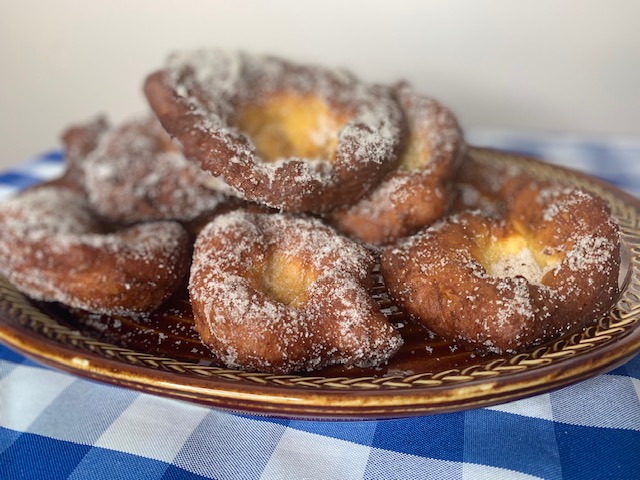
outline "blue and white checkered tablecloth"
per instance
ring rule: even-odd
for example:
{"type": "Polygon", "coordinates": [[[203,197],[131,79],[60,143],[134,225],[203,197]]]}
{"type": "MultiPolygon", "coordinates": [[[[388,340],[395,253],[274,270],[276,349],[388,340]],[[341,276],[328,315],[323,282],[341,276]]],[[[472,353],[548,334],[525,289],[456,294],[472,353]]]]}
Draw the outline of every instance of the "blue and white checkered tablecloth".
{"type": "MultiPolygon", "coordinates": [[[[499,406],[456,413],[396,420],[341,422],[285,420],[237,415],[85,380],[37,364],[0,345],[0,479],[296,479],[517,479],[534,478],[557,479],[640,479],[640,355],[610,373],[546,394],[499,406]]],[[[477,131],[468,133],[469,142],[531,154],[593,174],[640,197],[640,141],[555,135],[531,135],[511,132],[477,131]]],[[[0,197],[5,197],[34,182],[57,175],[61,169],[61,154],[42,155],[14,170],[0,175],[0,197]]]]}

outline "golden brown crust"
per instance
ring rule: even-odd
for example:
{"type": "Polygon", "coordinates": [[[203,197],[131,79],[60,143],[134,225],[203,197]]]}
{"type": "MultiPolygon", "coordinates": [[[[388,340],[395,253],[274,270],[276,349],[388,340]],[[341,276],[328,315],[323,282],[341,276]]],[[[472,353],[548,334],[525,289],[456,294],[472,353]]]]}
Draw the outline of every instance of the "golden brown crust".
{"type": "Polygon", "coordinates": [[[408,138],[397,168],[385,177],[383,181],[362,199],[353,205],[338,209],[330,214],[330,221],[339,230],[366,243],[378,245],[389,244],[402,237],[409,235],[439,219],[445,212],[449,203],[450,180],[462,160],[465,148],[462,132],[453,113],[435,100],[417,94],[404,84],[396,88],[396,95],[407,120],[408,138]]]}
{"type": "Polygon", "coordinates": [[[485,160],[480,160],[470,156],[465,156],[464,160],[452,180],[452,202],[449,213],[453,214],[465,211],[477,210],[491,216],[500,216],[504,213],[514,194],[531,181],[530,177],[522,174],[522,170],[518,166],[508,165],[497,165],[485,160]]]}
{"type": "Polygon", "coordinates": [[[70,306],[98,313],[117,313],[144,312],[154,310],[182,284],[189,265],[190,245],[187,233],[179,224],[172,222],[159,222],[140,225],[109,233],[104,230],[104,225],[98,222],[81,192],[53,183],[28,190],[2,204],[0,208],[0,271],[20,290],[35,299],[60,302],[70,306]]]}
{"type": "Polygon", "coordinates": [[[372,255],[367,250],[340,236],[317,220],[293,217],[283,214],[264,214],[238,210],[218,217],[203,230],[196,241],[189,291],[197,329],[203,340],[228,367],[275,372],[288,372],[310,370],[333,364],[377,366],[385,362],[400,346],[401,340],[397,332],[387,321],[367,291],[371,281],[372,255]]]}
{"type": "Polygon", "coordinates": [[[358,200],[394,166],[403,140],[402,115],[388,88],[365,86],[349,74],[316,67],[298,65],[275,58],[201,50],[172,57],[165,69],[151,74],[144,85],[147,99],[166,130],[180,142],[186,155],[200,162],[202,168],[217,176],[221,176],[249,200],[290,211],[319,213],[358,200]]]}
{"type": "Polygon", "coordinates": [[[403,242],[396,247],[387,247],[382,254],[382,271],[392,296],[405,310],[435,332],[448,338],[456,338],[493,351],[517,351],[557,335],[576,325],[585,325],[597,318],[611,306],[617,293],[620,250],[617,226],[611,220],[607,206],[601,199],[577,190],[555,185],[529,183],[516,193],[503,219],[497,220],[475,213],[460,213],[403,242]]]}

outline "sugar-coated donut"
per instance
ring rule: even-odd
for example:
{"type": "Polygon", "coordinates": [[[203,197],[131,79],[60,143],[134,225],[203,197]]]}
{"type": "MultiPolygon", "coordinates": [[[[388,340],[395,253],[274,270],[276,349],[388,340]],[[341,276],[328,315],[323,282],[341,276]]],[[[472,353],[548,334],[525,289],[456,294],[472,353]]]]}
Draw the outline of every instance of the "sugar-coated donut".
{"type": "Polygon", "coordinates": [[[221,182],[185,158],[155,118],[150,116],[132,119],[107,132],[82,163],[84,174],[84,184],[91,207],[104,218],[112,221],[128,223],[156,220],[172,220],[189,221],[214,210],[227,198],[221,190],[221,182]]]}
{"type": "Polygon", "coordinates": [[[25,191],[0,205],[0,270],[20,291],[37,300],[53,301],[92,312],[105,313],[147,312],[155,309],[183,283],[188,271],[190,259],[190,241],[185,229],[175,222],[161,222],[142,224],[110,233],[106,232],[89,207],[83,194],[76,190],[51,184],[25,191]]]}
{"type": "Polygon", "coordinates": [[[285,214],[266,214],[237,210],[217,217],[202,230],[196,241],[189,287],[196,327],[204,343],[229,367],[268,372],[289,372],[313,370],[332,364],[343,364],[353,366],[379,366],[388,360],[402,344],[401,337],[380,311],[377,304],[368,293],[374,261],[368,250],[345,238],[315,219],[299,218],[285,214]]]}
{"type": "Polygon", "coordinates": [[[150,105],[167,131],[180,142],[186,155],[200,162],[203,169],[222,177],[248,200],[289,211],[317,213],[357,201],[395,165],[404,135],[402,114],[388,87],[365,85],[346,72],[292,63],[275,57],[225,52],[218,50],[198,50],[172,55],[165,68],[150,75],[145,82],[145,92],[150,105]]]}
{"type": "Polygon", "coordinates": [[[65,163],[62,181],[70,187],[84,190],[84,163],[87,157],[97,146],[100,140],[108,130],[109,126],[106,117],[101,114],[84,122],[69,126],[62,134],[62,141],[64,148],[64,155],[65,163]]]}
{"type": "Polygon", "coordinates": [[[514,193],[531,181],[531,177],[524,174],[521,168],[514,164],[497,164],[490,158],[483,158],[474,154],[471,149],[453,179],[453,201],[448,213],[457,213],[463,211],[477,210],[491,216],[498,216],[503,215],[514,193]]]}
{"type": "Polygon", "coordinates": [[[381,269],[391,295],[406,312],[440,335],[469,342],[489,351],[514,352],[558,335],[577,325],[586,325],[602,315],[614,302],[617,294],[620,259],[620,244],[617,226],[610,217],[606,203],[598,197],[566,186],[528,182],[512,197],[504,217],[498,219],[470,212],[455,215],[416,235],[384,249],[381,256],[381,269]]]}
{"type": "Polygon", "coordinates": [[[407,120],[408,138],[398,166],[384,180],[362,199],[352,205],[337,209],[329,215],[330,221],[339,230],[366,243],[378,245],[391,243],[399,238],[409,235],[439,219],[445,212],[449,203],[450,180],[461,162],[465,151],[463,133],[453,113],[436,100],[417,94],[406,83],[396,87],[396,95],[407,120]]]}

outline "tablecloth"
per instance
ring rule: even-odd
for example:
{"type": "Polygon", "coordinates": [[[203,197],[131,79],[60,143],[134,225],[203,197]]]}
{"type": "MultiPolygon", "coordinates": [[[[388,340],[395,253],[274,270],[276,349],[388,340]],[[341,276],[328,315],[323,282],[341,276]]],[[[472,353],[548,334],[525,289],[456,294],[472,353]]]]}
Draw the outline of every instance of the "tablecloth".
{"type": "MultiPolygon", "coordinates": [[[[0,479],[9,479],[331,479],[577,479],[640,479],[640,357],[636,357],[617,369],[563,389],[503,405],[455,413],[391,420],[345,421],[312,421],[276,419],[234,414],[86,380],[41,366],[0,344],[0,479]]],[[[468,132],[469,142],[534,155],[587,172],[640,196],[640,140],[572,135],[479,130],[468,132]]],[[[63,155],[54,151],[29,160],[20,167],[0,175],[0,197],[6,197],[25,186],[60,173],[63,155]]]]}

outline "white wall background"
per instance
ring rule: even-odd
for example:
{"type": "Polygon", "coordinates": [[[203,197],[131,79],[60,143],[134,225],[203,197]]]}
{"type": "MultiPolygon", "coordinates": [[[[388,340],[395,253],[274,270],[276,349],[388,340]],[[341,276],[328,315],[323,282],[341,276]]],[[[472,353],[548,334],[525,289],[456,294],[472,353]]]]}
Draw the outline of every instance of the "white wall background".
{"type": "Polygon", "coordinates": [[[439,98],[455,110],[465,128],[494,127],[640,136],[640,2],[636,0],[539,0],[531,3],[508,0],[261,0],[126,0],[98,1],[64,0],[0,0],[0,167],[11,165],[58,145],[58,134],[69,124],[103,111],[116,122],[145,108],[140,86],[145,75],[159,65],[170,50],[204,46],[219,46],[280,55],[301,61],[349,68],[365,80],[386,82],[406,78],[420,91],[439,98]]]}

